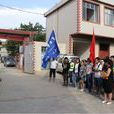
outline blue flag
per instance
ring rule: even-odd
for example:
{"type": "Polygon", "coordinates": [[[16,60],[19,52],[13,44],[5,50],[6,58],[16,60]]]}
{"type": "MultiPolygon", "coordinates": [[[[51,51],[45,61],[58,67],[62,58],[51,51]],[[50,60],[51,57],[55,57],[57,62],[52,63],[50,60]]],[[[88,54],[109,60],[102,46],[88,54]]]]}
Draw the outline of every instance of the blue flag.
{"type": "Polygon", "coordinates": [[[55,33],[53,30],[52,32],[49,39],[48,44],[45,55],[44,56],[42,62],[43,60],[42,67],[45,68],[46,68],[49,60],[51,58],[56,58],[60,53],[58,45],[56,40],[55,33]]]}

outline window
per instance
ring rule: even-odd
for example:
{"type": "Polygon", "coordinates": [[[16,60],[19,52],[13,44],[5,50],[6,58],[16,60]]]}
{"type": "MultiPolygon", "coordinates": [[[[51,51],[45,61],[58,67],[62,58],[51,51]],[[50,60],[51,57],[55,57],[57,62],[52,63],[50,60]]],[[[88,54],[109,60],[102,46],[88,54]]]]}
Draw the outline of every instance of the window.
{"type": "Polygon", "coordinates": [[[41,48],[41,52],[44,53],[46,52],[46,46],[42,46],[41,48]]]}
{"type": "Polygon", "coordinates": [[[102,44],[101,42],[100,46],[99,55],[100,58],[104,58],[108,56],[109,56],[109,49],[110,45],[108,44],[102,44]]]}
{"type": "Polygon", "coordinates": [[[86,2],[83,2],[83,20],[87,21],[94,22],[98,23],[99,21],[99,6],[95,4],[86,2]]]}
{"type": "Polygon", "coordinates": [[[112,9],[105,8],[105,24],[110,26],[114,26],[114,10],[112,9]]]}

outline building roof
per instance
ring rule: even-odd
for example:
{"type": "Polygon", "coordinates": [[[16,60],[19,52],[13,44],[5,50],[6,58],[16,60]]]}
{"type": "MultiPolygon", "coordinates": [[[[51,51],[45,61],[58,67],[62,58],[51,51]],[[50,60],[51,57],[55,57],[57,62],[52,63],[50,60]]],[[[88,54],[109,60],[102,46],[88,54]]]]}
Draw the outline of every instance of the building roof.
{"type": "Polygon", "coordinates": [[[0,33],[12,34],[23,35],[27,36],[34,35],[37,33],[35,32],[27,31],[17,30],[5,29],[0,29],[0,33]]]}
{"type": "Polygon", "coordinates": [[[4,29],[0,29],[0,38],[2,39],[6,39],[18,41],[22,41],[29,40],[27,39],[34,35],[36,35],[36,32],[26,31],[18,30],[4,29]]]}
{"type": "Polygon", "coordinates": [[[48,11],[43,15],[46,17],[55,11],[69,2],[73,0],[61,0],[61,1],[48,11]]]}
{"type": "MultiPolygon", "coordinates": [[[[73,0],[61,0],[61,1],[48,11],[43,15],[46,17],[54,12],[58,9],[65,5],[69,2],[73,0]]],[[[95,1],[109,5],[114,6],[114,0],[92,0],[94,1],[95,1]]],[[[90,0],[90,1],[91,1],[91,0],[90,0]]]]}

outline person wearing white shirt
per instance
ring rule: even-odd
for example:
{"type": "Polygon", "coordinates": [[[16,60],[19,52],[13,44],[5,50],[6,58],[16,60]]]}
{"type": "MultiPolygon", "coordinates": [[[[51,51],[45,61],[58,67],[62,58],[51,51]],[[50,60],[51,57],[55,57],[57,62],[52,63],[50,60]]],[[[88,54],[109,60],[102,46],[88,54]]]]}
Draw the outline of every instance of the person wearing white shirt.
{"type": "Polygon", "coordinates": [[[56,59],[54,58],[53,58],[50,63],[50,70],[49,79],[51,82],[52,76],[53,74],[53,81],[55,81],[56,73],[56,71],[58,63],[56,59]]]}
{"type": "Polygon", "coordinates": [[[100,61],[101,61],[99,57],[98,56],[95,60],[94,74],[94,83],[96,91],[96,94],[99,95],[100,95],[101,91],[102,83],[101,73],[103,66],[100,61]]]}
{"type": "Polygon", "coordinates": [[[72,78],[72,83],[73,87],[77,87],[76,86],[79,81],[79,77],[80,67],[80,59],[78,58],[77,57],[76,62],[74,68],[74,72],[72,78]]]}

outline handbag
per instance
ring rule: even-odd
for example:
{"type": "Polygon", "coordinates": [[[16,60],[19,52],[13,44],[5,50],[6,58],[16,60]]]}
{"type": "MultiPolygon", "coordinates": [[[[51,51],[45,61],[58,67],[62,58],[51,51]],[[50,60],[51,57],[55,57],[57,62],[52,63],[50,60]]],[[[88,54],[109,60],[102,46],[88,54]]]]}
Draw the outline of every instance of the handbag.
{"type": "Polygon", "coordinates": [[[108,77],[106,72],[104,71],[102,71],[101,75],[103,79],[109,80],[108,79],[108,77]]]}

